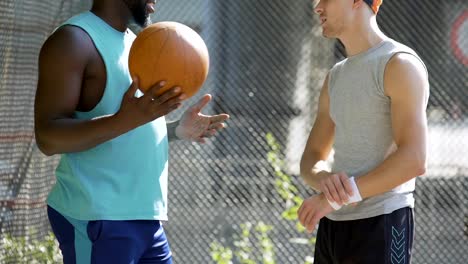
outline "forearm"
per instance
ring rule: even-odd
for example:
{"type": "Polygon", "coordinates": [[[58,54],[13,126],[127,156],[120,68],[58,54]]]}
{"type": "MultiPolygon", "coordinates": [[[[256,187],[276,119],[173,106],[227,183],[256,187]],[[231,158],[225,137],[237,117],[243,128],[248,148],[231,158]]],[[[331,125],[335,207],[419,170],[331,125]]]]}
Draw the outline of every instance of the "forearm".
{"type": "Polygon", "coordinates": [[[97,118],[90,120],[81,120],[69,118],[57,119],[43,122],[36,124],[36,140],[41,151],[47,155],[51,155],[64,153],[77,152],[87,150],[107,141],[119,136],[129,131],[135,127],[128,123],[123,121],[116,115],[110,115],[97,118]]]}
{"type": "Polygon", "coordinates": [[[313,156],[301,159],[300,170],[301,176],[304,180],[306,184],[312,188],[317,191],[321,191],[320,188],[320,180],[327,175],[330,175],[330,170],[324,161],[318,158],[318,156],[313,156]]]}
{"type": "Polygon", "coordinates": [[[179,139],[176,135],[176,129],[179,124],[179,121],[172,121],[174,122],[170,122],[166,123],[167,127],[167,131],[168,139],[170,141],[180,140],[179,139]]]}
{"type": "Polygon", "coordinates": [[[425,158],[411,150],[411,148],[400,148],[392,154],[382,163],[377,168],[362,176],[356,178],[356,183],[362,198],[372,197],[389,191],[398,186],[412,179],[425,173],[425,158]]]}

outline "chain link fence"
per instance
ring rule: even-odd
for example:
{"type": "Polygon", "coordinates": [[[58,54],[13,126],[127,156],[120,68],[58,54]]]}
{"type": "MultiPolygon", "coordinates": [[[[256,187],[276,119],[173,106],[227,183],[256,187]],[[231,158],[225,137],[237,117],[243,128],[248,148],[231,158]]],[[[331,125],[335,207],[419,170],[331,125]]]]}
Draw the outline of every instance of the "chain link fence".
{"type": "MultiPolygon", "coordinates": [[[[185,23],[200,32],[210,51],[211,66],[209,78],[201,92],[189,104],[206,92],[215,95],[207,113],[228,112],[231,116],[227,129],[205,145],[177,142],[171,143],[170,155],[169,212],[170,221],[165,225],[176,263],[224,263],[213,258],[229,260],[232,252],[232,263],[278,263],[312,263],[314,235],[307,235],[299,229],[291,211],[297,203],[297,199],[312,194],[303,184],[298,175],[299,159],[315,116],[318,94],[327,71],[346,55],[338,41],[324,39],[310,0],[238,0],[234,1],[206,0],[160,0],[157,5],[158,9],[153,21],[173,20],[185,23]]],[[[426,63],[430,74],[431,94],[428,110],[429,128],[428,167],[426,175],[417,179],[415,218],[416,228],[413,263],[465,263],[468,258],[468,58],[468,5],[465,0],[439,1],[432,0],[422,1],[393,0],[384,2],[378,17],[381,29],[391,37],[415,49],[426,63]]],[[[58,0],[52,1],[0,0],[0,239],[0,263],[31,263],[42,257],[42,251],[27,250],[19,238],[24,237],[26,241],[42,241],[50,231],[46,216],[44,201],[54,181],[54,173],[57,157],[48,158],[41,154],[35,144],[33,133],[33,106],[37,77],[37,57],[42,44],[55,27],[72,15],[89,8],[92,0],[58,0]]],[[[178,119],[184,108],[170,115],[169,119],[178,119]]]]}

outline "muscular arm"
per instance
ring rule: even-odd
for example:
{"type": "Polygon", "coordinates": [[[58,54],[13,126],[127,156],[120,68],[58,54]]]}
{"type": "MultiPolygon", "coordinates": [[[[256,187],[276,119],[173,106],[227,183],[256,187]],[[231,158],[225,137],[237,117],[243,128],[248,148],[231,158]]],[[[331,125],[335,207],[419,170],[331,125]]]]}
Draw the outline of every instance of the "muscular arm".
{"type": "Polygon", "coordinates": [[[323,165],[325,160],[327,159],[332,147],[334,141],[335,125],[330,116],[329,105],[328,80],[329,76],[328,75],[324,82],[319,99],[318,111],[316,119],[307,141],[306,146],[301,159],[300,166],[300,173],[306,183],[314,189],[319,190],[320,188],[320,179],[324,176],[331,174],[326,171],[323,165]]]}
{"type": "Polygon", "coordinates": [[[398,149],[392,154],[381,164],[373,170],[357,179],[356,182],[363,198],[374,196],[388,191],[416,177],[425,173],[427,128],[426,109],[429,93],[429,88],[428,77],[425,69],[421,62],[413,56],[408,54],[398,54],[389,61],[386,69],[384,79],[384,86],[386,94],[391,98],[391,109],[393,136],[398,149]]]}
{"type": "Polygon", "coordinates": [[[35,101],[35,132],[37,144],[41,151],[47,155],[63,153],[84,151],[127,132],[143,124],[166,114],[180,106],[181,98],[176,98],[179,94],[172,89],[157,98],[159,100],[152,100],[151,93],[160,88],[159,84],[154,86],[145,96],[138,98],[134,97],[138,84],[134,82],[123,98],[120,110],[114,115],[98,117],[91,120],[76,120],[74,114],[79,102],[85,70],[90,61],[92,52],[96,52],[93,43],[87,34],[79,28],[73,27],[63,27],[53,34],[42,47],[39,59],[39,78],[35,101]]]}
{"type": "Polygon", "coordinates": [[[129,127],[124,126],[125,122],[119,122],[115,116],[108,116],[85,121],[74,119],[74,113],[79,101],[84,73],[92,51],[94,47],[88,35],[80,29],[73,27],[65,27],[60,29],[51,36],[42,47],[39,58],[39,77],[35,101],[35,131],[38,147],[47,155],[70,152],[76,152],[88,149],[115,137],[129,130],[129,127]]]}

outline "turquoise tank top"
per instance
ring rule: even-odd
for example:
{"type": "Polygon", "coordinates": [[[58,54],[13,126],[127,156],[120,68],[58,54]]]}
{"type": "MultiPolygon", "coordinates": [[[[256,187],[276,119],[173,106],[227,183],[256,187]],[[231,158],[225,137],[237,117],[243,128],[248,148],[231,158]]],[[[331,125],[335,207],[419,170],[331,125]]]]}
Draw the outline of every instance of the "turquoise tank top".
{"type": "MultiPolygon", "coordinates": [[[[80,152],[63,154],[56,170],[57,181],[47,199],[47,204],[62,214],[75,219],[84,220],[167,220],[168,143],[165,118],[161,118],[146,124],[88,150],[80,152]]],[[[128,67],[129,50],[135,38],[135,34],[128,30],[124,32],[117,31],[104,21],[91,12],[85,12],[69,19],[61,26],[70,25],[79,27],[89,34],[105,64],[107,75],[107,80],[105,90],[101,100],[94,109],[88,112],[75,112],[77,119],[89,120],[96,117],[115,114],[119,110],[123,95],[131,84],[131,78],[128,67]]],[[[138,92],[137,96],[142,94],[138,92]]]]}

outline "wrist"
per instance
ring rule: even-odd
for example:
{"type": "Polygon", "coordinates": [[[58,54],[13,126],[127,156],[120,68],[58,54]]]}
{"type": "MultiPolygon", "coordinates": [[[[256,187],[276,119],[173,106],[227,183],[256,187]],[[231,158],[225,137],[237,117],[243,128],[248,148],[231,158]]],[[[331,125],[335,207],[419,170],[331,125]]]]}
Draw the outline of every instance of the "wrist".
{"type": "Polygon", "coordinates": [[[182,134],[180,126],[180,121],[178,120],[174,122],[174,134],[177,140],[178,139],[182,139],[182,134]]]}
{"type": "Polygon", "coordinates": [[[180,124],[179,120],[175,121],[174,121],[167,124],[167,126],[168,132],[167,130],[169,140],[171,141],[175,140],[179,140],[183,138],[181,134],[180,128],[179,124],[180,124]]]}
{"type": "Polygon", "coordinates": [[[121,109],[114,114],[115,115],[110,116],[115,124],[116,129],[121,131],[125,133],[134,129],[146,123],[143,119],[142,121],[141,118],[137,118],[136,116],[132,116],[131,114],[126,112],[121,109]]]}
{"type": "Polygon", "coordinates": [[[346,203],[349,204],[356,203],[362,201],[363,199],[361,195],[360,191],[357,185],[355,177],[350,177],[352,178],[349,178],[351,185],[353,189],[353,195],[349,197],[349,201],[346,203]]]}
{"type": "Polygon", "coordinates": [[[315,174],[312,179],[314,185],[313,185],[316,190],[320,192],[324,192],[323,188],[322,190],[321,182],[329,177],[334,174],[330,172],[325,170],[320,170],[322,171],[315,172],[315,174]]]}
{"type": "MultiPolygon", "coordinates": [[[[362,198],[359,190],[354,177],[350,177],[349,180],[353,191],[353,195],[348,197],[348,202],[344,204],[347,205],[359,202],[363,200],[362,198]]],[[[333,206],[333,209],[337,210],[341,209],[342,206],[335,202],[329,201],[327,198],[327,200],[332,208],[333,206]]]]}
{"type": "Polygon", "coordinates": [[[120,134],[123,134],[133,129],[138,126],[135,121],[137,120],[128,118],[123,114],[124,113],[118,112],[113,115],[108,116],[110,122],[109,125],[115,129],[112,129],[120,134]]]}
{"type": "Polygon", "coordinates": [[[326,178],[330,177],[330,176],[334,174],[330,172],[325,170],[320,170],[322,171],[318,171],[316,174],[317,177],[316,177],[319,181],[326,178]]]}

